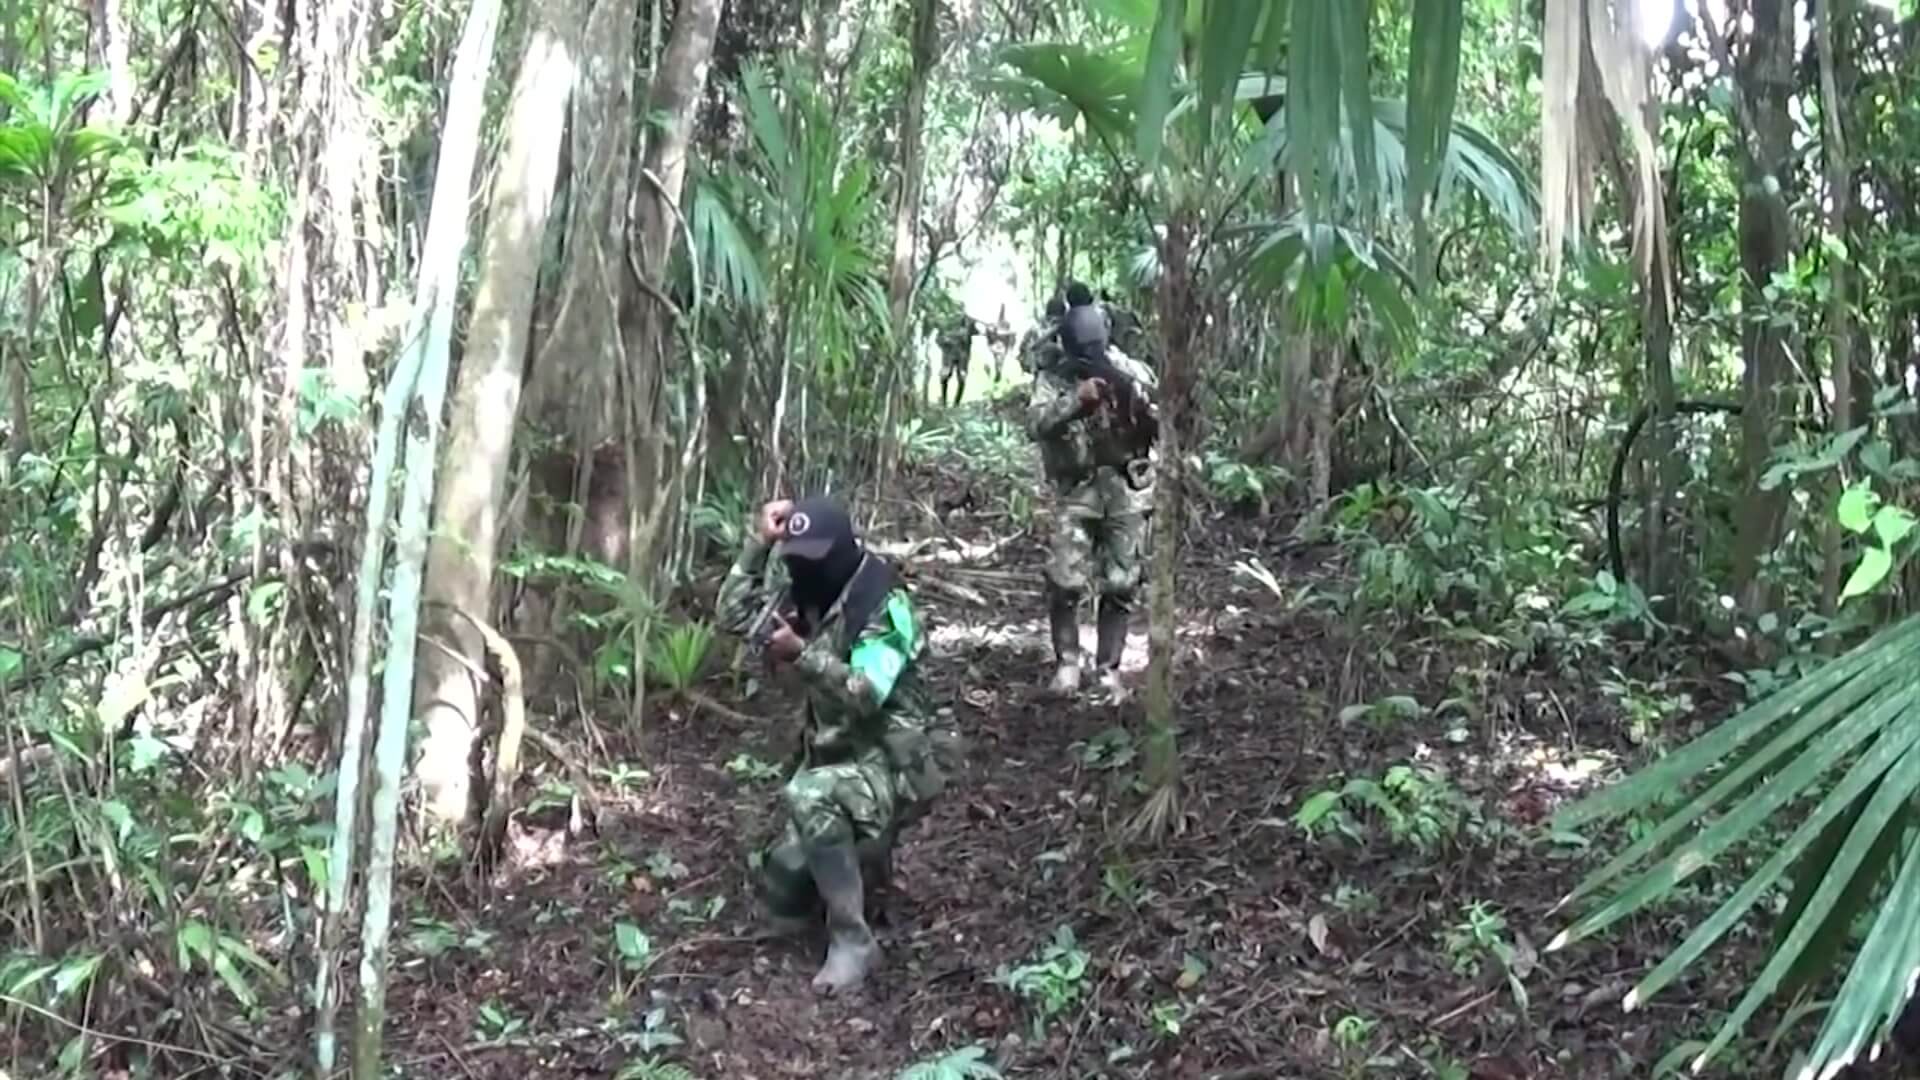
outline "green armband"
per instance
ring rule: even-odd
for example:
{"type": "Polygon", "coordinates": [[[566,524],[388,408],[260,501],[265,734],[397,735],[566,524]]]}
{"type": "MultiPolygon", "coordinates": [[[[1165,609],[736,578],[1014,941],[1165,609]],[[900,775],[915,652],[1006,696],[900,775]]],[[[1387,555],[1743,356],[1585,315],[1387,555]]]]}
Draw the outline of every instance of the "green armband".
{"type": "Polygon", "coordinates": [[[888,632],[864,639],[855,645],[849,657],[849,667],[866,681],[877,704],[884,703],[890,695],[900,674],[904,671],[910,657],[918,651],[919,635],[910,604],[903,593],[896,592],[888,597],[886,613],[890,628],[888,632]]]}

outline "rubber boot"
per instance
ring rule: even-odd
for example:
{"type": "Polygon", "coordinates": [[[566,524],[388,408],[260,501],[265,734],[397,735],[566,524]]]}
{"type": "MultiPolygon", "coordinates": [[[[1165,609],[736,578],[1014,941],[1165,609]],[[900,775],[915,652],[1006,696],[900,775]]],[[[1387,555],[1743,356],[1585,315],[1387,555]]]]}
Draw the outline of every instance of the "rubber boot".
{"type": "Polygon", "coordinates": [[[760,897],[765,907],[768,933],[779,938],[804,934],[820,924],[822,906],[805,853],[796,842],[783,842],[767,850],[763,860],[759,883],[760,897]]]}
{"type": "Polygon", "coordinates": [[[1049,620],[1056,665],[1056,670],[1049,688],[1051,694],[1061,697],[1070,697],[1077,693],[1080,683],[1082,658],[1079,644],[1078,599],[1074,594],[1053,588],[1050,592],[1049,620]]]}
{"type": "Polygon", "coordinates": [[[1120,680],[1119,670],[1125,644],[1131,607],[1126,598],[1104,594],[1099,600],[1097,619],[1097,641],[1095,658],[1101,684],[1109,699],[1116,703],[1125,698],[1125,689],[1120,680]]]}
{"type": "Polygon", "coordinates": [[[890,911],[893,894],[892,881],[892,857],[894,846],[894,833],[890,830],[882,835],[859,842],[857,849],[864,887],[867,918],[872,927],[885,927],[891,925],[890,911]]]}
{"type": "Polygon", "coordinates": [[[841,993],[857,987],[878,959],[880,950],[864,918],[864,891],[859,855],[851,843],[813,846],[807,854],[816,886],[825,902],[830,943],[826,959],[810,985],[816,992],[841,993]]]}

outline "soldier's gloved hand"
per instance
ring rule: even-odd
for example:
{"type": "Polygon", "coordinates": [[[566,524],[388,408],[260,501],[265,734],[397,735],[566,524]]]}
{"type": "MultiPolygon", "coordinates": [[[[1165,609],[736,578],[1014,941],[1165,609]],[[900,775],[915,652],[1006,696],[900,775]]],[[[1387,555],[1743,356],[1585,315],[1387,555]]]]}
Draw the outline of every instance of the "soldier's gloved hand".
{"type": "Polygon", "coordinates": [[[1105,393],[1106,385],[1105,380],[1097,378],[1082,379],[1077,386],[1077,395],[1079,402],[1083,408],[1090,408],[1099,402],[1105,393]]]}
{"type": "Polygon", "coordinates": [[[773,659],[783,662],[790,662],[798,657],[805,647],[805,641],[780,615],[774,615],[776,626],[769,636],[766,648],[767,652],[773,659]]]}
{"type": "Polygon", "coordinates": [[[780,539],[787,519],[792,512],[794,504],[791,499],[777,499],[765,503],[756,516],[752,526],[764,542],[770,545],[780,539]]]}

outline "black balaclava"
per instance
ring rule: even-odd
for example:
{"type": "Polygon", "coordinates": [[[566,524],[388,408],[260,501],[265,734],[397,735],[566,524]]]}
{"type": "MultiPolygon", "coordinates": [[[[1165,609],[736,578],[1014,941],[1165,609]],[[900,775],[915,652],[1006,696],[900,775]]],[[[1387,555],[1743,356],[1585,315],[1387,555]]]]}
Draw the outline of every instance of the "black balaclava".
{"type": "Polygon", "coordinates": [[[1094,297],[1089,287],[1081,282],[1075,281],[1069,283],[1065,291],[1066,302],[1070,308],[1091,305],[1094,301],[1094,297]]]}
{"type": "Polygon", "coordinates": [[[792,596],[806,634],[816,630],[822,617],[842,595],[862,564],[864,553],[849,515],[836,501],[821,496],[798,501],[786,521],[776,550],[786,565],[791,582],[792,596]]]}
{"type": "Polygon", "coordinates": [[[1067,309],[1065,301],[1057,295],[1049,300],[1045,308],[1046,317],[1052,321],[1057,321],[1065,314],[1067,309]]]}

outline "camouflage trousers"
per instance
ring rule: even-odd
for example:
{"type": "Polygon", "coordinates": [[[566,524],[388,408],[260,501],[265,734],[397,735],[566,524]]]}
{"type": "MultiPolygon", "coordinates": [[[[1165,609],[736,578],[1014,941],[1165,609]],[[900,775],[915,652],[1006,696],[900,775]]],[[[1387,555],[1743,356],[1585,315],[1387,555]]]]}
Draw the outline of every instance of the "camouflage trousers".
{"type": "Polygon", "coordinates": [[[782,793],[787,819],[778,839],[763,853],[761,871],[763,889],[770,908],[780,915],[800,915],[809,910],[815,895],[806,853],[813,846],[858,845],[863,852],[890,844],[912,802],[912,794],[889,763],[884,751],[875,749],[850,762],[804,768],[787,781],[782,793]]]}
{"type": "Polygon", "coordinates": [[[1142,577],[1149,511],[1152,505],[1152,483],[1137,492],[1129,486],[1121,469],[1099,466],[1086,479],[1057,491],[1046,577],[1054,589],[1076,596],[1084,595],[1091,584],[1099,594],[1126,598],[1135,592],[1142,577]]]}

